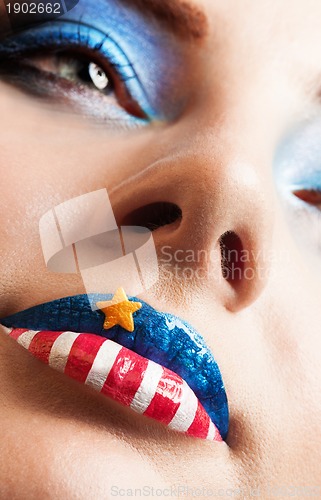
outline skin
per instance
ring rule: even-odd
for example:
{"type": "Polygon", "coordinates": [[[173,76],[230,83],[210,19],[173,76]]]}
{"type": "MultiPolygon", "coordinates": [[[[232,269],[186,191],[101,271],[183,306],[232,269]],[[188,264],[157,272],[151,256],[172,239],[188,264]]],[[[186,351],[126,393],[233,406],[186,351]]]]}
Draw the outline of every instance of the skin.
{"type": "MultiPolygon", "coordinates": [[[[320,348],[321,300],[319,290],[321,266],[310,261],[308,250],[297,246],[278,196],[271,168],[278,142],[292,125],[319,109],[317,84],[321,69],[321,3],[313,0],[251,1],[193,0],[205,12],[209,22],[208,38],[202,43],[182,42],[186,77],[184,90],[189,98],[183,114],[175,123],[128,132],[106,130],[65,111],[48,109],[7,84],[0,83],[0,166],[3,182],[0,203],[1,317],[40,303],[85,291],[80,275],[50,273],[44,265],[37,226],[41,215],[63,201],[106,186],[119,224],[135,209],[158,200],[175,203],[183,210],[183,223],[164,226],[153,233],[160,258],[163,246],[170,246],[174,261],[176,250],[204,250],[212,255],[211,274],[188,280],[162,272],[160,283],[141,297],[155,307],[181,316],[199,330],[214,353],[222,373],[230,406],[230,428],[227,443],[211,443],[178,435],[115,404],[42,365],[8,337],[0,335],[0,422],[2,438],[0,444],[0,498],[110,498],[112,486],[135,489],[147,486],[163,489],[182,484],[191,489],[204,488],[248,499],[255,490],[264,498],[273,497],[271,487],[310,487],[320,494],[321,460],[320,442],[321,422],[321,389],[320,348]],[[245,265],[254,271],[254,278],[228,282],[221,277],[219,237],[228,230],[236,231],[246,249],[257,257],[245,265]]],[[[205,264],[201,261],[183,264],[196,271],[205,264]]]]}

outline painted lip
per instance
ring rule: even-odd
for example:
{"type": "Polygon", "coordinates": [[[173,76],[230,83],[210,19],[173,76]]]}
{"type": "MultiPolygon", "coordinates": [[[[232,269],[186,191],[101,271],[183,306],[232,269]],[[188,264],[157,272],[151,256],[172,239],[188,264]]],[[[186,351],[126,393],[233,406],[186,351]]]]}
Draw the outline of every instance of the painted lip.
{"type": "MultiPolygon", "coordinates": [[[[229,421],[228,404],[221,373],[212,353],[201,336],[186,322],[171,314],[159,312],[141,300],[142,308],[134,313],[135,327],[132,333],[117,325],[107,330],[103,328],[105,316],[100,310],[94,310],[96,302],[113,299],[111,294],[90,294],[67,297],[33,307],[2,319],[1,324],[7,328],[6,332],[41,360],[69,376],[89,385],[115,400],[137,411],[162,422],[171,428],[194,436],[218,441],[226,439],[229,421]]],[[[129,300],[138,301],[133,296],[129,300]]]]}

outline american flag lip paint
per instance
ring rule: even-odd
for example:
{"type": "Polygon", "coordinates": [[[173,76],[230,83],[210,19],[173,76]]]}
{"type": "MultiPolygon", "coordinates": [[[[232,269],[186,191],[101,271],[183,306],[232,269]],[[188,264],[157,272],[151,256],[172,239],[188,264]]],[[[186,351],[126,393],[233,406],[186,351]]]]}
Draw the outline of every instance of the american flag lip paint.
{"type": "Polygon", "coordinates": [[[105,396],[125,406],[129,407],[134,411],[156,420],[166,425],[171,429],[192,436],[213,441],[222,441],[220,433],[199,401],[195,394],[184,380],[172,371],[121,346],[113,341],[94,334],[70,332],[36,331],[21,329],[9,329],[5,327],[5,332],[37,358],[54,369],[70,377],[91,387],[105,396]]]}
{"type": "MultiPolygon", "coordinates": [[[[116,324],[105,330],[106,316],[97,306],[113,299],[113,294],[89,294],[62,298],[54,301],[35,306],[2,319],[0,323],[12,331],[11,336],[19,336],[19,331],[39,332],[31,344],[32,353],[47,362],[48,352],[51,340],[57,337],[52,356],[67,337],[72,341],[73,335],[77,335],[71,348],[70,359],[64,368],[66,375],[74,376],[89,358],[97,367],[100,357],[91,360],[102,342],[102,352],[110,350],[123,349],[117,360],[118,370],[124,370],[126,355],[128,365],[134,370],[126,379],[138,393],[133,403],[124,402],[137,412],[142,403],[135,405],[140,393],[144,395],[145,387],[156,392],[151,408],[145,408],[141,413],[154,418],[157,412],[161,421],[170,427],[175,424],[184,408],[183,403],[175,407],[170,403],[171,409],[167,411],[167,402],[174,398],[192,405],[194,412],[196,404],[195,399],[200,405],[200,409],[214,425],[222,439],[226,439],[229,422],[228,402],[221,373],[213,354],[200,334],[188,323],[174,315],[158,311],[145,302],[134,297],[129,297],[129,302],[140,303],[141,307],[133,313],[134,325],[133,331],[127,331],[123,326],[116,324]],[[89,348],[90,353],[77,347],[80,341],[89,348]],[[135,365],[138,373],[135,386],[132,380],[135,376],[135,365]],[[71,364],[78,364],[74,373],[71,369],[71,364]],[[168,421],[171,415],[177,419],[173,421],[168,421]],[[61,332],[72,332],[69,337],[61,332]],[[160,369],[165,375],[160,380],[160,369]],[[136,387],[140,379],[142,386],[136,387]],[[160,416],[162,407],[164,415],[160,416]],[[167,397],[163,398],[166,391],[167,397]]],[[[112,371],[106,386],[106,395],[112,396],[112,385],[107,391],[107,386],[113,377],[116,392],[121,371],[117,376],[112,371]]],[[[102,378],[105,372],[101,363],[102,378]]],[[[202,438],[207,437],[203,428],[202,438]]],[[[117,393],[120,401],[124,397],[117,393]]],[[[123,388],[125,394],[128,389],[123,388]]]]}

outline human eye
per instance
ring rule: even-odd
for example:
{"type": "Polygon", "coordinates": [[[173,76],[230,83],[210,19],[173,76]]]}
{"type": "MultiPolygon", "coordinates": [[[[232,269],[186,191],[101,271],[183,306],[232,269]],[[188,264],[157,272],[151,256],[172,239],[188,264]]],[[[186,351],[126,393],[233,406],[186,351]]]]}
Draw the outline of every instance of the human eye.
{"type": "Polygon", "coordinates": [[[153,124],[162,124],[175,121],[182,113],[190,97],[189,87],[186,83],[186,73],[192,69],[188,64],[189,48],[177,37],[168,35],[161,24],[152,21],[142,12],[116,0],[79,0],[71,10],[55,20],[41,17],[33,25],[19,17],[19,26],[11,35],[0,38],[0,79],[33,95],[47,99],[54,104],[59,103],[64,107],[101,121],[109,127],[135,128],[153,124]]]}
{"type": "Polygon", "coordinates": [[[287,138],[280,147],[276,156],[275,169],[277,184],[282,197],[288,219],[297,239],[314,253],[321,254],[321,118],[315,118],[297,127],[287,138]]]}
{"type": "Polygon", "coordinates": [[[0,44],[0,74],[2,78],[37,96],[60,101],[75,109],[109,123],[135,126],[147,124],[152,119],[144,89],[136,73],[133,65],[120,46],[111,35],[84,23],[67,20],[58,20],[17,33],[0,44]]]}

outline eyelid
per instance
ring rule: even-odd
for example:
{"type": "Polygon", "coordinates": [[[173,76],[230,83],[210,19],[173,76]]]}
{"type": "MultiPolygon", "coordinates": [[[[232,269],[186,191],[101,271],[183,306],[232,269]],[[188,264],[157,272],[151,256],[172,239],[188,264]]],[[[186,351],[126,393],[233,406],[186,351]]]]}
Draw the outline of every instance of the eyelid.
{"type": "Polygon", "coordinates": [[[118,43],[113,39],[109,33],[105,33],[98,29],[90,25],[76,21],[59,19],[54,22],[48,23],[44,26],[37,26],[17,33],[0,44],[0,56],[8,58],[22,57],[38,50],[79,50],[88,51],[88,58],[91,52],[96,54],[96,59],[98,64],[109,63],[126,87],[129,94],[142,110],[147,120],[152,120],[156,114],[148,101],[147,94],[136,72],[134,67],[118,43]]]}
{"type": "Polygon", "coordinates": [[[315,187],[300,186],[296,185],[297,186],[293,186],[291,190],[292,194],[296,197],[296,199],[303,203],[307,204],[313,207],[319,208],[321,205],[321,189],[319,189],[315,187]]]}

